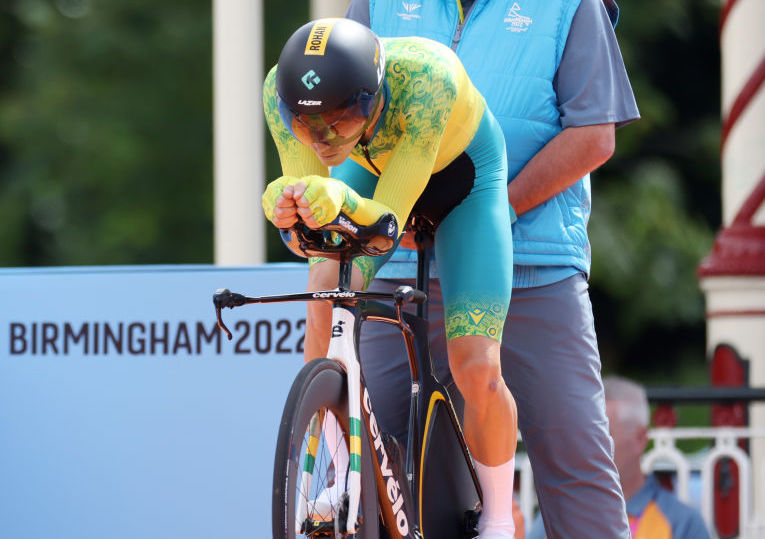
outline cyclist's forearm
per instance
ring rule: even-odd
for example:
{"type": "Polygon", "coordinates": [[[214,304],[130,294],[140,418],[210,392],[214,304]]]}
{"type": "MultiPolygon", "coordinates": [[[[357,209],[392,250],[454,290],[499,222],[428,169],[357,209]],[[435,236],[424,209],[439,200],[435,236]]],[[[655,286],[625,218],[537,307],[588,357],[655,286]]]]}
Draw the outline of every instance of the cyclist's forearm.
{"type": "Polygon", "coordinates": [[[614,124],[598,124],[589,126],[566,128],[549,142],[529,161],[508,186],[508,198],[517,216],[535,207],[574,184],[583,176],[599,167],[610,158],[614,150],[614,124]]]}
{"type": "MultiPolygon", "coordinates": [[[[364,226],[368,226],[375,223],[385,214],[393,211],[390,207],[375,200],[362,197],[349,188],[346,192],[345,202],[343,204],[343,211],[356,222],[364,226]]],[[[400,229],[404,227],[399,225],[400,229]]]]}

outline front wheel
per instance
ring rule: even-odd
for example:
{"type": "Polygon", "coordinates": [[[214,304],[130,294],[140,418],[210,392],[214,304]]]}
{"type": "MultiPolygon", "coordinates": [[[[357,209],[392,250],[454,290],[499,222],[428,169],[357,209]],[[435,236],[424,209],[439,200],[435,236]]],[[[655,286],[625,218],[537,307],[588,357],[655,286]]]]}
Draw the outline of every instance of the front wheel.
{"type": "MultiPolygon", "coordinates": [[[[273,538],[293,539],[297,537],[335,537],[335,528],[345,531],[343,496],[332,512],[317,509],[316,500],[325,489],[334,484],[335,476],[346,476],[334,469],[333,460],[337,448],[329,447],[327,440],[339,440],[344,443],[347,451],[349,430],[347,385],[345,372],[337,362],[327,359],[317,359],[306,364],[295,379],[286,402],[278,435],[274,467],[272,510],[273,538]],[[343,434],[323,433],[324,417],[328,411],[333,413],[343,434]]],[[[379,539],[378,503],[373,465],[365,426],[362,422],[361,496],[356,539],[379,539]]],[[[346,537],[344,532],[339,537],[346,537]]]]}

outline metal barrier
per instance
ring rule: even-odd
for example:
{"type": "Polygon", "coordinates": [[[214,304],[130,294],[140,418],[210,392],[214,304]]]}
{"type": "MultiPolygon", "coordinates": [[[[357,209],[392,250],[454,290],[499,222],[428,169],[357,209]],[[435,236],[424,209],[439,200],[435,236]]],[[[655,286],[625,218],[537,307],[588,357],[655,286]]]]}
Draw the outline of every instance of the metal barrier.
{"type": "MultiPolygon", "coordinates": [[[[753,476],[755,467],[750,456],[742,447],[742,441],[748,442],[755,438],[765,438],[765,428],[744,426],[740,423],[729,426],[718,420],[714,427],[691,428],[675,427],[673,405],[706,404],[713,405],[713,422],[715,408],[731,410],[756,402],[765,401],[765,389],[742,386],[738,387],[719,387],[670,388],[648,388],[646,392],[649,401],[658,405],[654,415],[655,428],[649,433],[655,444],[653,449],[644,454],[642,465],[644,472],[649,473],[662,460],[672,463],[677,478],[675,490],[680,500],[689,502],[688,486],[692,472],[701,473],[701,513],[713,537],[717,536],[719,521],[715,522],[714,492],[715,488],[715,465],[723,459],[729,459],[735,464],[738,471],[738,538],[765,538],[765,507],[752,508],[755,482],[753,476]],[[706,439],[711,442],[709,451],[700,458],[690,458],[677,449],[676,442],[683,439],[706,439]]],[[[732,420],[736,414],[730,414],[725,419],[732,420]]]]}
{"type": "Polygon", "coordinates": [[[645,474],[654,471],[661,462],[669,461],[677,475],[677,480],[675,492],[680,500],[686,502],[690,501],[689,488],[691,473],[700,471],[702,495],[701,513],[710,531],[715,531],[713,514],[714,466],[721,459],[727,457],[731,459],[737,464],[739,472],[739,528],[742,532],[740,538],[765,538],[765,528],[763,520],[765,513],[765,507],[757,508],[752,512],[752,465],[750,457],[738,445],[739,439],[765,438],[765,428],[742,428],[714,427],[712,428],[663,428],[653,429],[649,434],[655,443],[654,447],[643,456],[641,466],[645,474]],[[691,459],[676,447],[676,441],[684,439],[708,439],[714,441],[714,446],[700,459],[691,459]]]}
{"type": "MultiPolygon", "coordinates": [[[[657,427],[649,431],[649,437],[655,445],[642,456],[641,466],[644,473],[669,471],[676,475],[675,492],[680,500],[687,503],[691,500],[689,486],[693,474],[699,474],[701,486],[701,512],[712,538],[718,537],[714,520],[714,467],[721,459],[730,458],[738,467],[739,539],[760,539],[765,537],[765,495],[760,503],[761,507],[753,507],[754,467],[750,455],[740,447],[740,441],[765,438],[765,428],[720,426],[715,427],[657,427]],[[679,440],[709,440],[708,450],[692,454],[682,452],[676,445],[679,440]]],[[[649,401],[662,407],[686,404],[718,404],[731,405],[765,400],[765,389],[742,387],[710,387],[706,388],[648,388],[647,393],[649,401]]],[[[516,455],[516,469],[518,476],[520,507],[528,527],[533,521],[537,502],[530,462],[527,455],[522,452],[516,455]]],[[[765,460],[763,462],[760,484],[765,488],[765,460]]]]}

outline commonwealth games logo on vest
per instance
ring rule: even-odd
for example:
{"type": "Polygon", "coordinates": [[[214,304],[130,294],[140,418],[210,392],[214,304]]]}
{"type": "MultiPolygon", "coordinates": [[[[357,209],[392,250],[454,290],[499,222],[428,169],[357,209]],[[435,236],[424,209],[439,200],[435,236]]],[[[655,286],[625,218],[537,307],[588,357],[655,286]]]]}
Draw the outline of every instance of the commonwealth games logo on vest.
{"type": "Polygon", "coordinates": [[[525,16],[520,13],[521,8],[518,3],[514,2],[503,21],[510,24],[504,28],[513,32],[525,32],[534,21],[529,17],[525,16]]]}
{"type": "Polygon", "coordinates": [[[403,9],[404,7],[405,12],[397,12],[397,16],[406,21],[421,18],[420,14],[415,12],[421,7],[421,4],[402,1],[403,9]]]}

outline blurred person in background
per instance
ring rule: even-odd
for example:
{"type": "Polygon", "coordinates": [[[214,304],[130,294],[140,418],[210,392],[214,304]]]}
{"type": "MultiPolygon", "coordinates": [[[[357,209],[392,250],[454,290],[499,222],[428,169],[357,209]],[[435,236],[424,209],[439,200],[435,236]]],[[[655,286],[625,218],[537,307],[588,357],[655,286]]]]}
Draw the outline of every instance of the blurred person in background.
{"type": "MultiPolygon", "coordinates": [[[[346,16],[365,24],[380,36],[422,36],[436,40],[454,49],[504,131],[509,163],[508,198],[519,219],[512,227],[514,249],[513,292],[502,343],[502,372],[518,404],[519,424],[530,459],[548,538],[629,538],[629,526],[608,433],[598,350],[588,286],[591,259],[587,228],[591,204],[589,173],[607,161],[614,151],[615,129],[640,117],[614,32],[619,10],[613,0],[436,0],[410,3],[397,0],[352,0],[346,16]]],[[[406,440],[409,388],[405,353],[393,353],[401,339],[394,329],[381,324],[367,324],[362,331],[362,355],[379,422],[400,441],[406,440]]],[[[415,271],[415,253],[400,248],[380,271],[370,289],[389,292],[402,284],[411,284],[415,271]]],[[[447,376],[440,280],[433,279],[429,293],[431,350],[441,377],[447,376]]],[[[356,165],[348,162],[337,169],[339,174],[356,165]]]]}
{"type": "MultiPolygon", "coordinates": [[[[644,388],[632,381],[616,376],[608,376],[604,381],[609,428],[614,441],[614,458],[627,504],[628,518],[633,539],[708,539],[709,535],[704,522],[698,511],[682,502],[671,492],[663,487],[653,475],[644,475],[641,469],[641,458],[648,444],[649,407],[644,388]]],[[[539,517],[534,523],[527,537],[534,539],[544,538],[544,530],[539,517]]]]}

